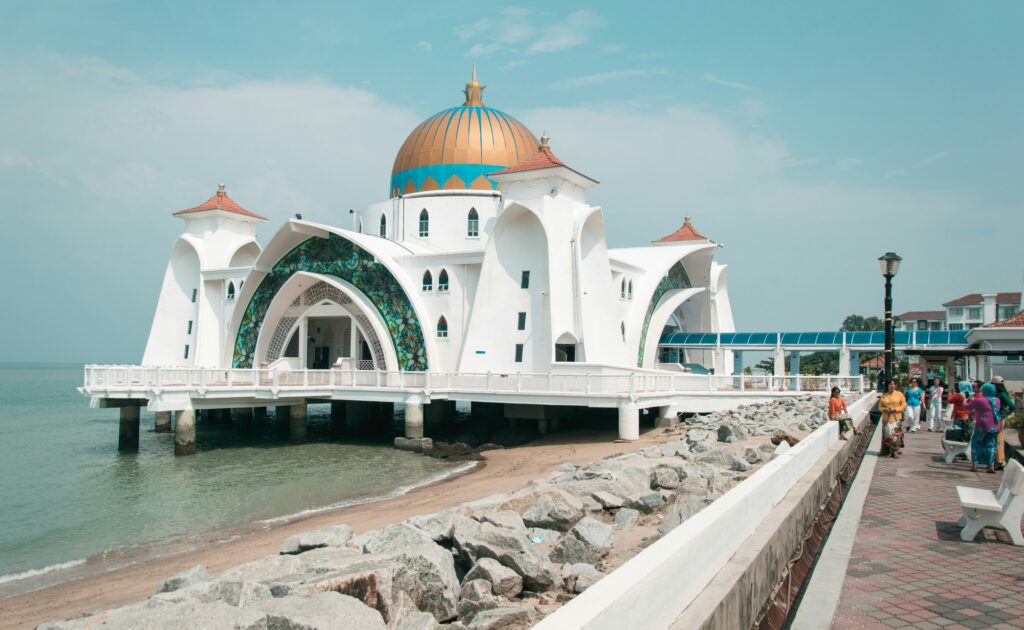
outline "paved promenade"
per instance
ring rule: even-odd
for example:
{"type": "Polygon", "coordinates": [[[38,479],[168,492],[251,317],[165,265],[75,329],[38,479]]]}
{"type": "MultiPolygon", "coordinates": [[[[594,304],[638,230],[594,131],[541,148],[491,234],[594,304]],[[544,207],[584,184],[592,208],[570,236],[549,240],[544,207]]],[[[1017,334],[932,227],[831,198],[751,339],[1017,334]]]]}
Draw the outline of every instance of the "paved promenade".
{"type": "Polygon", "coordinates": [[[969,464],[961,461],[947,466],[941,459],[940,433],[908,434],[903,456],[898,460],[877,457],[877,435],[865,459],[876,458],[873,474],[856,531],[832,627],[841,629],[868,628],[1001,628],[1018,630],[1024,627],[1024,548],[1012,546],[1004,531],[986,528],[973,543],[961,542],[956,521],[960,514],[954,486],[963,485],[996,489],[1002,474],[969,473],[969,464]]]}

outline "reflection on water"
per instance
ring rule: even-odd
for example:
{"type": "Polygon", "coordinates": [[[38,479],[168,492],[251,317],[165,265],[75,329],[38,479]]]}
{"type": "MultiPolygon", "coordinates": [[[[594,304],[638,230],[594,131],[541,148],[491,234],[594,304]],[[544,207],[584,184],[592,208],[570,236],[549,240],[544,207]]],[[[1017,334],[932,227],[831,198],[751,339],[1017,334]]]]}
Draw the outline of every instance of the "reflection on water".
{"type": "Polygon", "coordinates": [[[197,426],[197,455],[189,457],[173,456],[173,434],[153,432],[153,414],[144,410],[138,453],[117,452],[118,410],[89,409],[87,400],[74,390],[81,380],[81,367],[0,366],[0,576],[70,561],[108,550],[265,519],[354,498],[378,495],[451,469],[453,465],[393,449],[386,442],[342,443],[332,439],[328,405],[310,405],[307,444],[289,444],[287,421],[253,418],[251,425],[203,420],[197,426]]]}

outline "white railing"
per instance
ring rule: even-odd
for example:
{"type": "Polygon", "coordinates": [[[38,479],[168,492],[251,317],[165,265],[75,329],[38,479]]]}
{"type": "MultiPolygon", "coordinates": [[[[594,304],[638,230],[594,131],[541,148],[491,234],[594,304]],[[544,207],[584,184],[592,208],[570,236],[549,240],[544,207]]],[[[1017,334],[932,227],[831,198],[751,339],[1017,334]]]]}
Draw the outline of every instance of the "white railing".
{"type": "Polygon", "coordinates": [[[86,365],[84,376],[84,390],[91,391],[136,389],[155,390],[199,390],[233,388],[246,389],[268,388],[273,389],[326,388],[493,392],[498,393],[536,393],[620,396],[628,393],[631,397],[678,393],[721,392],[827,392],[835,385],[846,391],[863,391],[863,377],[822,376],[718,375],[638,372],[615,374],[575,373],[469,373],[384,371],[357,369],[300,370],[129,366],[86,365]]]}

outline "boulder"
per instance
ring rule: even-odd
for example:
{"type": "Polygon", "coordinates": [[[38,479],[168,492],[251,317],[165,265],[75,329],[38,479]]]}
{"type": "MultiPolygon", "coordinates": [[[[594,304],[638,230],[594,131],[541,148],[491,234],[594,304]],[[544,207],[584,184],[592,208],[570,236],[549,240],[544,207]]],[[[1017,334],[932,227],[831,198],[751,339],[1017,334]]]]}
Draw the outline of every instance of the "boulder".
{"type": "MultiPolygon", "coordinates": [[[[307,597],[298,597],[292,596],[268,600],[257,603],[250,610],[265,614],[266,627],[276,630],[336,630],[341,629],[364,630],[377,629],[384,630],[386,626],[379,612],[365,605],[353,597],[331,592],[326,592],[307,597]]],[[[176,627],[190,627],[183,624],[176,627]]]]}
{"type": "Polygon", "coordinates": [[[308,572],[304,561],[299,556],[289,555],[276,555],[253,561],[231,568],[217,576],[217,581],[228,582],[255,582],[267,584],[300,579],[308,572]]]}
{"type": "Polygon", "coordinates": [[[450,544],[454,528],[459,524],[472,523],[472,519],[459,512],[448,510],[442,512],[409,518],[406,523],[426,533],[435,543],[444,544],[450,544]]]}
{"type": "Polygon", "coordinates": [[[659,525],[659,531],[663,536],[708,505],[710,502],[706,495],[702,496],[693,494],[687,494],[679,497],[672,505],[668,515],[659,525]]]}
{"type": "Polygon", "coordinates": [[[468,627],[473,630],[517,630],[529,628],[533,623],[534,609],[530,607],[502,607],[483,611],[476,615],[468,627]]]}
{"type": "Polygon", "coordinates": [[[614,526],[619,529],[626,529],[635,526],[638,521],[640,512],[631,508],[621,508],[616,512],[614,519],[614,526]]]}
{"type": "Polygon", "coordinates": [[[727,468],[731,465],[732,456],[728,449],[724,448],[717,449],[708,451],[697,456],[696,461],[701,463],[705,463],[716,467],[727,468]]]}
{"type": "Polygon", "coordinates": [[[586,495],[579,498],[584,507],[584,511],[587,513],[601,512],[604,510],[604,506],[593,498],[592,496],[586,495]]]}
{"type": "Polygon", "coordinates": [[[209,580],[210,577],[206,569],[203,565],[198,565],[193,567],[168,578],[161,582],[156,591],[158,593],[162,593],[171,592],[182,588],[188,586],[209,580]]]}
{"type": "Polygon", "coordinates": [[[562,569],[562,577],[565,588],[565,590],[571,593],[581,593],[602,578],[604,574],[597,570],[593,565],[587,563],[565,564],[562,569]]]}
{"type": "Polygon", "coordinates": [[[496,595],[512,598],[520,594],[523,587],[523,580],[521,576],[492,558],[480,558],[467,573],[463,579],[464,583],[474,580],[486,580],[491,584],[492,592],[496,595]]]}
{"type": "Polygon", "coordinates": [[[665,503],[663,498],[659,492],[653,492],[649,491],[634,494],[625,498],[625,506],[635,509],[643,513],[649,513],[660,507],[665,503]]]}
{"type": "Polygon", "coordinates": [[[442,627],[431,614],[425,612],[417,611],[404,616],[401,621],[394,626],[394,630],[440,630],[442,627]]]}
{"type": "Polygon", "coordinates": [[[483,523],[475,527],[456,527],[453,537],[453,541],[461,556],[470,563],[476,563],[482,558],[492,558],[523,577],[524,588],[535,591],[543,591],[550,588],[558,582],[558,577],[554,567],[549,560],[537,553],[525,536],[487,523],[483,523]]]}
{"type": "Polygon", "coordinates": [[[732,471],[743,472],[748,471],[751,467],[751,463],[739,455],[733,455],[730,467],[732,471]]]}
{"type": "Polygon", "coordinates": [[[476,516],[478,521],[490,523],[496,526],[516,530],[525,530],[525,525],[523,519],[518,513],[512,510],[488,510],[478,513],[476,516]]]}
{"type": "Polygon", "coordinates": [[[681,479],[678,473],[673,469],[665,467],[659,467],[653,471],[651,478],[651,489],[675,489],[679,487],[681,479]]]}
{"type": "Polygon", "coordinates": [[[497,608],[502,606],[502,601],[493,595],[491,582],[483,579],[467,580],[462,586],[458,604],[459,620],[463,623],[471,622],[473,618],[483,610],[497,608]]]}
{"type": "Polygon", "coordinates": [[[289,536],[283,543],[280,554],[297,554],[312,549],[323,547],[341,547],[347,545],[355,533],[350,526],[343,524],[289,536]]]}
{"type": "Polygon", "coordinates": [[[565,531],[572,527],[584,514],[584,507],[580,500],[563,492],[558,494],[549,493],[541,494],[522,514],[522,519],[527,526],[548,528],[560,531],[565,531]]]}
{"type": "Polygon", "coordinates": [[[265,614],[253,609],[242,609],[217,601],[209,603],[191,602],[148,608],[138,603],[70,620],[40,624],[38,628],[49,630],[84,630],[98,628],[154,630],[164,628],[186,628],[198,630],[217,630],[223,628],[235,628],[249,630],[261,630],[267,627],[265,614]]]}
{"type": "Polygon", "coordinates": [[[609,526],[590,517],[585,517],[556,545],[551,554],[552,561],[568,563],[594,563],[598,561],[609,553],[614,542],[614,530],[609,526]]]}
{"type": "Polygon", "coordinates": [[[373,554],[426,544],[434,542],[432,537],[422,530],[406,523],[398,523],[369,531],[357,537],[354,542],[356,546],[362,549],[364,553],[373,554]]]}
{"type": "Polygon", "coordinates": [[[623,507],[623,499],[619,496],[609,492],[599,491],[593,493],[592,497],[606,509],[615,509],[623,507]]]}

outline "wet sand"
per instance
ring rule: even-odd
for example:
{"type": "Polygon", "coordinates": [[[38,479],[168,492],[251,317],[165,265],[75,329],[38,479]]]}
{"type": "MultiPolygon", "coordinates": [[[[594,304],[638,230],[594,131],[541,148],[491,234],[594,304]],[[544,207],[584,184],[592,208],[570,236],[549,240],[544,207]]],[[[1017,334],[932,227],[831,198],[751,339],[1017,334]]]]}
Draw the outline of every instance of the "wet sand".
{"type": "Polygon", "coordinates": [[[493,494],[511,491],[535,479],[542,479],[563,463],[583,465],[610,455],[631,451],[662,441],[679,437],[666,435],[663,430],[654,429],[643,433],[637,442],[625,443],[615,442],[615,432],[579,431],[562,432],[520,447],[487,452],[485,461],[472,470],[414,490],[403,496],[314,514],[254,531],[232,532],[210,537],[211,542],[112,570],[87,575],[64,583],[0,600],[0,628],[30,628],[42,622],[63,619],[89,612],[117,607],[148,598],[163,579],[198,564],[204,565],[213,574],[242,563],[277,553],[284,539],[296,533],[346,522],[358,533],[418,515],[431,513],[493,494]]]}

